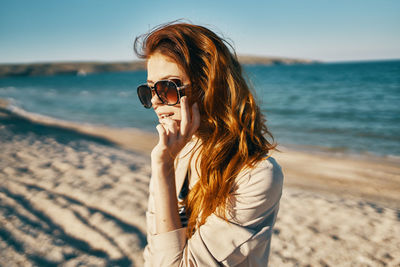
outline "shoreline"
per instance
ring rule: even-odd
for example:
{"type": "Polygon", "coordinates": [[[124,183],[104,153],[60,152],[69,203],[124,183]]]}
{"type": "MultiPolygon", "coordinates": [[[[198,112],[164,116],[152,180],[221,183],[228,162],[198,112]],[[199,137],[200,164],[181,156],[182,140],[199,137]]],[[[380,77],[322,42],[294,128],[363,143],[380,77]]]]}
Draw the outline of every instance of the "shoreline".
{"type": "Polygon", "coordinates": [[[142,153],[149,153],[156,143],[157,138],[156,134],[133,128],[114,128],[100,125],[86,124],[62,120],[42,115],[31,113],[16,107],[10,107],[8,102],[0,98],[0,117],[8,117],[34,123],[40,125],[51,127],[55,127],[61,130],[71,130],[83,134],[104,139],[106,141],[114,143],[124,148],[130,149],[142,153]],[[132,140],[140,140],[140,142],[134,141],[132,140]]]}
{"type": "MultiPolygon", "coordinates": [[[[152,131],[131,127],[116,127],[99,124],[85,123],[64,120],[26,111],[18,107],[11,105],[7,100],[0,98],[0,116],[12,116],[30,121],[35,123],[52,127],[58,127],[61,129],[72,130],[81,133],[103,138],[122,147],[144,153],[149,153],[156,143],[158,139],[157,130],[152,131]],[[136,142],[131,140],[130,136],[138,137],[144,142],[136,142]]],[[[282,148],[292,151],[316,155],[329,156],[337,158],[344,157],[359,160],[371,160],[386,163],[400,164],[400,155],[374,153],[370,151],[359,152],[329,147],[295,144],[278,143],[278,150],[282,148]]]]}

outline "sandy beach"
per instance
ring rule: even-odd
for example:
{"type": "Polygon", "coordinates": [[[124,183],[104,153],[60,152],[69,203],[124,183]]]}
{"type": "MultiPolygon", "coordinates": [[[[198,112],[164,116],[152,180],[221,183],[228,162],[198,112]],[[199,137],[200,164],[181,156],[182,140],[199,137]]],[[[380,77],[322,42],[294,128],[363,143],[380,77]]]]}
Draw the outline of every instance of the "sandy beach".
{"type": "MultiPolygon", "coordinates": [[[[51,121],[33,121],[0,109],[0,266],[143,266],[142,252],[146,242],[145,214],[150,174],[149,152],[156,141],[155,135],[133,130],[103,129],[80,125],[59,125],[51,121]]],[[[270,266],[400,266],[400,159],[369,156],[362,157],[324,152],[309,152],[281,147],[281,152],[274,152],[274,156],[282,166],[285,174],[285,186],[272,242],[270,266]]]]}

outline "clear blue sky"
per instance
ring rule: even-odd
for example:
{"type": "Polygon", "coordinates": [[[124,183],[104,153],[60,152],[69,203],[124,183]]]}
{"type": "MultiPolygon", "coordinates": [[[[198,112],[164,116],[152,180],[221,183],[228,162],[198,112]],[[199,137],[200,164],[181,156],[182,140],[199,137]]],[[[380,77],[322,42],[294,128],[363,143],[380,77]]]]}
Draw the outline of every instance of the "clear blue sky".
{"type": "Polygon", "coordinates": [[[136,58],[132,51],[132,44],[135,37],[162,23],[181,18],[187,19],[194,23],[207,26],[232,40],[239,54],[278,56],[296,58],[317,59],[325,61],[336,61],[382,59],[400,59],[400,0],[288,0],[260,1],[252,0],[230,1],[212,0],[182,1],[168,0],[164,1],[74,0],[0,0],[0,63],[67,61],[110,61],[131,60],[136,58]]]}

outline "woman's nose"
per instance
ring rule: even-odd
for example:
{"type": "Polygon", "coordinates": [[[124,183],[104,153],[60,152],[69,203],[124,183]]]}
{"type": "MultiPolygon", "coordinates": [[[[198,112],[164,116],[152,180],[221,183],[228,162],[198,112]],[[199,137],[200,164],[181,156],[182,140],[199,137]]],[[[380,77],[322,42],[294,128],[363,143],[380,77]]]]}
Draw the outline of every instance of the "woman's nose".
{"type": "Polygon", "coordinates": [[[163,104],[162,103],[160,99],[156,93],[154,91],[151,99],[151,102],[153,107],[159,105],[163,104]]]}

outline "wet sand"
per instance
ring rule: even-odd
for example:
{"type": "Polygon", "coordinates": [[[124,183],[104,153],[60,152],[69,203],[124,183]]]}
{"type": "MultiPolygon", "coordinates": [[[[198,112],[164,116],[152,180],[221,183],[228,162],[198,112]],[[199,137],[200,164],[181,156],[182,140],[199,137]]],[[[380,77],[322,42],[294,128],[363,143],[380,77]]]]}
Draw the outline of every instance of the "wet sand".
{"type": "MultiPolygon", "coordinates": [[[[149,152],[156,139],[155,135],[134,130],[102,129],[71,124],[69,128],[62,125],[32,121],[10,114],[3,110],[0,115],[0,266],[143,266],[142,252],[146,243],[145,218],[150,170],[149,152]]],[[[285,175],[285,186],[272,242],[270,266],[400,266],[400,165],[398,160],[373,157],[366,158],[299,151],[281,147],[282,152],[273,154],[283,167],[285,175]]]]}

